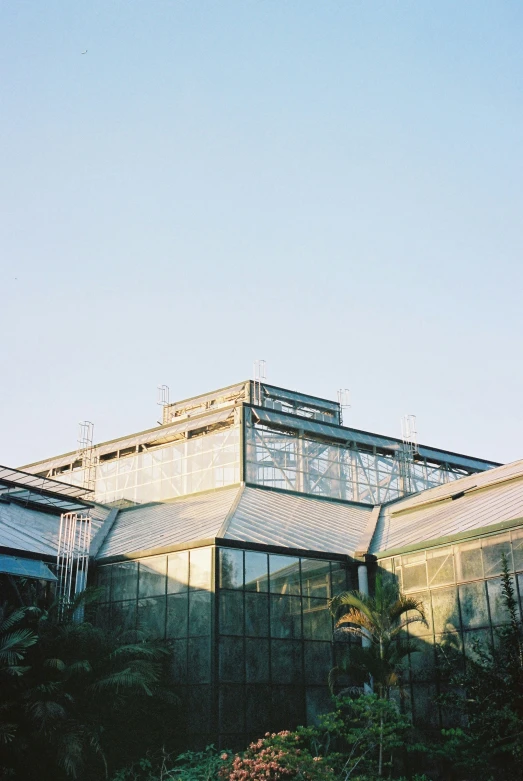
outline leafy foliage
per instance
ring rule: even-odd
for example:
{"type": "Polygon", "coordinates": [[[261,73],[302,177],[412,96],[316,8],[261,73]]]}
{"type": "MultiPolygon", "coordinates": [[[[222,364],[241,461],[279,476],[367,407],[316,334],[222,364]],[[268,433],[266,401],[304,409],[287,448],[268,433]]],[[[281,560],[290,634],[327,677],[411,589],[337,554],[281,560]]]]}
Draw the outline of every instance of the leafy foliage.
{"type": "Polygon", "coordinates": [[[412,727],[410,721],[400,713],[396,703],[371,694],[355,698],[344,696],[335,699],[335,710],[321,718],[321,726],[318,732],[322,739],[323,749],[326,753],[331,752],[330,760],[337,769],[339,779],[345,781],[363,776],[381,777],[385,773],[389,774],[392,770],[395,753],[404,746],[412,727]],[[338,750],[336,756],[332,752],[334,747],[338,750]]]}
{"type": "MultiPolygon", "coordinates": [[[[55,605],[47,612],[37,609],[24,612],[26,642],[32,641],[24,659],[26,663],[15,697],[11,698],[4,714],[5,723],[17,724],[16,737],[5,749],[0,764],[11,769],[14,778],[27,780],[98,779],[105,777],[110,769],[145,753],[152,741],[173,743],[173,713],[179,704],[168,682],[169,648],[162,642],[150,640],[140,632],[129,633],[116,628],[105,630],[88,621],[77,623],[72,619],[79,606],[74,603],[63,621],[58,620],[59,606],[55,605]]],[[[89,604],[91,595],[82,597],[89,604]]]]}
{"type": "Polygon", "coordinates": [[[495,644],[485,648],[476,639],[467,657],[465,670],[454,670],[450,684],[462,692],[462,696],[448,695],[441,697],[442,704],[450,704],[462,714],[462,726],[443,731],[443,745],[435,750],[443,765],[461,773],[464,778],[474,777],[478,781],[500,781],[523,778],[523,641],[522,626],[517,614],[514,588],[505,558],[503,564],[502,591],[507,620],[507,625],[498,630],[495,644]]]}
{"type": "Polygon", "coordinates": [[[231,758],[231,751],[219,751],[211,744],[201,751],[187,751],[174,758],[163,750],[157,755],[149,755],[130,766],[117,772],[113,777],[111,781],[217,781],[220,771],[231,758]]]}

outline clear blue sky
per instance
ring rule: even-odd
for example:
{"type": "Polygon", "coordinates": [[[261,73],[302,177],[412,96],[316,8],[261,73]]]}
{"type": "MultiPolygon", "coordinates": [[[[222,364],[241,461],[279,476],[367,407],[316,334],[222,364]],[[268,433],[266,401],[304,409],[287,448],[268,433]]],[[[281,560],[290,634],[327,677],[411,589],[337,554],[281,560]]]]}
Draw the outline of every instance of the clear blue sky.
{"type": "Polygon", "coordinates": [[[520,0],[487,2],[327,0],[61,0],[3,0],[0,4],[0,222],[1,306],[0,463],[18,465],[75,448],[78,420],[93,420],[97,442],[156,425],[156,385],[168,383],[174,400],[250,377],[254,358],[266,358],[269,381],[333,399],[341,386],[352,389],[350,425],[398,436],[403,413],[416,413],[421,442],[501,461],[523,458],[522,261],[523,251],[523,5],[520,0]]]}

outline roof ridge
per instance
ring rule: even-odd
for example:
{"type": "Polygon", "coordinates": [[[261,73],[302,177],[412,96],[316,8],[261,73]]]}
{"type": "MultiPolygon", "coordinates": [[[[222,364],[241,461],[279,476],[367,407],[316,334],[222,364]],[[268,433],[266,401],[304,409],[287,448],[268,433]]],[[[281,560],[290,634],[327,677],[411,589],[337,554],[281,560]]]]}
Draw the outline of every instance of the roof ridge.
{"type": "Polygon", "coordinates": [[[229,509],[216,535],[217,538],[224,538],[227,532],[230,521],[232,520],[245,491],[245,483],[241,483],[238,492],[229,509]]]}

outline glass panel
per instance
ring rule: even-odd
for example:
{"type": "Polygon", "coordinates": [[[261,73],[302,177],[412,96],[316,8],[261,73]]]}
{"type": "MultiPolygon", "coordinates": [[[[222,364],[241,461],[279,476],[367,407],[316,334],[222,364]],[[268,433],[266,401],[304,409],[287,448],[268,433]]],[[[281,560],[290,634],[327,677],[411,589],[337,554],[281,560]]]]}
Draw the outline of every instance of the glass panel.
{"type": "Polygon", "coordinates": [[[175,640],[172,645],[173,650],[171,672],[174,683],[182,684],[187,682],[187,640],[175,640]]]}
{"type": "Polygon", "coordinates": [[[138,605],[138,628],[146,633],[156,638],[163,638],[165,635],[165,614],[166,606],[165,597],[153,597],[139,600],[138,605]]]}
{"type": "Polygon", "coordinates": [[[261,736],[272,728],[270,715],[271,705],[271,690],[269,686],[257,685],[251,685],[246,687],[246,709],[247,729],[253,736],[261,736]]]}
{"type": "Polygon", "coordinates": [[[171,499],[177,496],[238,482],[239,478],[239,427],[235,426],[222,431],[170,444],[153,451],[99,464],[96,468],[96,487],[95,500],[106,504],[119,498],[124,498],[141,503],[148,501],[171,499]],[[184,470],[180,469],[183,460],[184,470]]]}
{"type": "Polygon", "coordinates": [[[137,561],[127,561],[113,565],[112,582],[112,600],[137,598],[138,570],[137,561]]]}
{"type": "Polygon", "coordinates": [[[484,582],[479,582],[459,586],[459,594],[462,620],[464,628],[472,628],[482,626],[488,626],[489,622],[486,595],[484,582]]]}
{"type": "MultiPolygon", "coordinates": [[[[504,598],[502,592],[502,583],[501,578],[487,580],[487,588],[490,610],[491,622],[496,625],[502,624],[510,622],[510,616],[506,607],[504,598]]],[[[515,592],[516,588],[514,578],[511,579],[515,592]]]]}
{"type": "Polygon", "coordinates": [[[210,592],[191,592],[189,595],[189,634],[193,636],[202,635],[209,635],[211,630],[211,596],[210,592]]]}
{"type": "Polygon", "coordinates": [[[303,595],[308,596],[328,599],[331,595],[330,590],[330,563],[327,561],[315,560],[302,558],[301,562],[302,582],[302,591],[303,595]]]}
{"type": "Polygon", "coordinates": [[[205,589],[210,590],[211,584],[211,548],[201,548],[199,549],[194,549],[190,551],[190,587],[194,589],[205,589]]]}
{"type": "Polygon", "coordinates": [[[523,570],[523,530],[517,530],[512,532],[512,544],[514,567],[515,571],[519,571],[523,570]]]}
{"type": "Polygon", "coordinates": [[[139,597],[159,596],[165,594],[166,582],[166,573],[167,559],[165,555],[158,557],[152,557],[139,561],[139,597]]]}
{"type": "Polygon", "coordinates": [[[245,589],[250,591],[263,592],[268,592],[268,559],[267,554],[255,552],[245,551],[245,589]]]}
{"type": "Polygon", "coordinates": [[[111,608],[112,606],[108,603],[101,604],[100,602],[95,605],[95,625],[107,631],[109,631],[113,629],[111,617],[111,608]]]}
{"type": "Polygon", "coordinates": [[[409,655],[409,662],[412,681],[433,681],[435,676],[435,660],[433,647],[429,646],[423,648],[409,655]]]}
{"type": "Polygon", "coordinates": [[[201,744],[195,743],[203,749],[208,742],[207,734],[210,730],[211,703],[210,686],[193,686],[188,688],[187,693],[187,728],[190,733],[196,733],[202,736],[203,739],[201,744]]]}
{"type": "Polygon", "coordinates": [[[126,630],[135,629],[136,625],[136,614],[137,604],[136,600],[130,600],[128,601],[113,603],[112,608],[112,617],[113,627],[126,630]]]}
{"type": "Polygon", "coordinates": [[[303,600],[303,634],[305,638],[316,640],[331,640],[332,636],[332,621],[327,601],[308,598],[303,600]]]}
{"type": "Polygon", "coordinates": [[[407,591],[419,589],[427,586],[427,573],[425,561],[425,553],[402,557],[403,569],[403,590],[407,591]]]}
{"type": "Polygon", "coordinates": [[[268,598],[265,594],[245,593],[245,631],[246,635],[263,637],[269,636],[269,614],[268,610],[269,604],[268,598]]]}
{"type": "Polygon", "coordinates": [[[219,553],[220,569],[220,588],[243,589],[243,551],[232,549],[220,549],[219,553]]]}
{"type": "Polygon", "coordinates": [[[332,594],[333,596],[343,592],[351,588],[350,584],[348,582],[348,574],[346,566],[340,563],[332,562],[331,565],[331,572],[332,594]]]}
{"type": "Polygon", "coordinates": [[[298,683],[302,681],[303,674],[302,663],[302,644],[298,641],[291,641],[273,640],[271,643],[271,678],[273,682],[284,683],[298,683]]]}
{"type": "Polygon", "coordinates": [[[281,685],[272,687],[272,730],[276,731],[289,729],[290,730],[295,729],[299,724],[303,724],[306,717],[305,710],[305,695],[303,687],[299,686],[285,686],[281,685]]]}
{"type": "Polygon", "coordinates": [[[240,682],[244,680],[244,652],[243,639],[232,637],[220,637],[219,644],[219,672],[221,681],[230,682],[240,682]]]}
{"type": "Polygon", "coordinates": [[[333,666],[332,657],[332,648],[330,643],[316,642],[305,642],[304,647],[305,681],[308,684],[319,684],[326,685],[328,680],[329,673],[333,666]]]}
{"type": "Polygon", "coordinates": [[[270,609],[271,611],[271,636],[281,638],[288,638],[301,637],[301,599],[298,597],[272,596],[270,609]]]}
{"type": "Polygon", "coordinates": [[[167,637],[171,638],[180,637],[186,637],[188,633],[188,594],[178,594],[176,595],[171,595],[167,597],[167,637]]]}
{"type": "MultiPolygon", "coordinates": [[[[409,594],[409,597],[415,599],[421,603],[425,614],[426,624],[424,624],[420,621],[410,624],[408,628],[409,635],[417,637],[420,637],[432,634],[432,622],[431,607],[430,592],[421,592],[423,593],[409,594]]],[[[416,618],[419,614],[413,611],[406,614],[406,616],[416,618]]]]}
{"type": "Polygon", "coordinates": [[[188,550],[170,554],[168,558],[168,570],[167,593],[177,593],[185,591],[188,587],[188,578],[189,556],[188,550]]]}
{"type": "Polygon", "coordinates": [[[446,680],[455,675],[456,670],[463,662],[463,656],[462,652],[463,646],[462,639],[460,633],[454,632],[450,632],[445,634],[436,635],[435,640],[435,650],[438,669],[438,673],[440,680],[446,680]]]}
{"type": "Polygon", "coordinates": [[[211,657],[210,652],[210,642],[209,638],[201,637],[196,638],[190,638],[188,641],[188,657],[189,661],[188,670],[188,679],[189,683],[206,683],[210,682],[211,665],[210,662],[211,657]]]}
{"type": "Polygon", "coordinates": [[[236,685],[220,685],[219,700],[220,726],[220,732],[225,733],[240,732],[244,732],[244,687],[236,685]]]}
{"type": "Polygon", "coordinates": [[[269,640],[251,639],[247,638],[245,644],[246,681],[252,683],[264,683],[269,681],[269,640]]]}
{"type": "Polygon", "coordinates": [[[97,568],[97,587],[102,590],[99,599],[101,602],[110,600],[111,598],[110,593],[112,566],[103,566],[97,568]]]}
{"type": "Polygon", "coordinates": [[[244,631],[244,594],[241,592],[233,592],[221,591],[219,597],[219,631],[221,634],[242,635],[244,631]]]}
{"type": "Polygon", "coordinates": [[[458,579],[462,581],[472,580],[476,579],[483,578],[483,570],[480,545],[480,540],[476,542],[461,544],[458,549],[458,579]]]}
{"type": "Polygon", "coordinates": [[[428,572],[429,586],[450,584],[455,582],[454,563],[454,557],[452,548],[447,548],[427,552],[427,568],[428,572]]]}
{"type": "Polygon", "coordinates": [[[315,686],[306,688],[307,726],[319,726],[319,717],[333,710],[333,704],[329,689],[324,687],[315,686]]]}
{"type": "Polygon", "coordinates": [[[412,686],[413,694],[413,698],[414,720],[416,725],[431,727],[436,728],[439,726],[439,718],[438,707],[434,704],[434,699],[437,693],[434,686],[426,684],[416,684],[412,686]]]}
{"type": "Polygon", "coordinates": [[[270,563],[270,589],[272,593],[284,594],[289,595],[293,594],[300,595],[300,582],[299,559],[294,557],[275,555],[269,557],[270,563]]]}
{"type": "Polygon", "coordinates": [[[457,595],[457,587],[452,588],[438,589],[432,591],[432,606],[434,626],[434,631],[437,633],[449,632],[460,629],[460,623],[458,602],[457,595]]]}
{"type": "Polygon", "coordinates": [[[509,572],[513,570],[511,552],[511,548],[508,535],[502,537],[496,537],[491,540],[483,540],[482,546],[484,573],[485,577],[489,577],[502,574],[502,557],[504,553],[506,555],[509,572]]]}

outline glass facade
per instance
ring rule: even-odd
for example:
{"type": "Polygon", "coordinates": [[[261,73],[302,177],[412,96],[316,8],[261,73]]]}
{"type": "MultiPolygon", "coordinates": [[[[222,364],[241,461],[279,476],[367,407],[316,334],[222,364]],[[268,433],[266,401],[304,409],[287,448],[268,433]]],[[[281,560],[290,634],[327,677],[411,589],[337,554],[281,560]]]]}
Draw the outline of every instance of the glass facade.
{"type": "Polygon", "coordinates": [[[330,705],[327,677],[332,665],[332,623],[327,600],[335,594],[352,587],[346,564],[340,562],[236,549],[223,548],[218,551],[218,613],[217,617],[219,726],[221,745],[245,745],[247,741],[266,732],[314,722],[318,714],[329,709],[330,705]]]}
{"type": "Polygon", "coordinates": [[[169,638],[174,646],[172,677],[180,686],[187,712],[188,728],[193,743],[203,745],[218,738],[222,746],[240,746],[269,730],[277,730],[315,721],[317,715],[331,707],[326,678],[332,666],[332,622],[327,601],[336,593],[353,587],[347,563],[232,548],[205,547],[159,556],[98,566],[97,582],[105,591],[98,608],[98,620],[130,629],[140,628],[156,637],[169,638]]]}
{"type": "Polygon", "coordinates": [[[463,472],[441,465],[430,464],[424,461],[408,463],[400,457],[361,450],[352,446],[310,439],[299,435],[257,426],[247,426],[245,434],[246,462],[246,479],[248,483],[273,487],[297,492],[371,504],[379,504],[403,496],[407,493],[425,490],[463,477],[463,472]]]}
{"type": "Polygon", "coordinates": [[[173,679],[181,685],[188,716],[188,729],[191,734],[207,734],[211,731],[209,707],[212,666],[211,637],[212,633],[214,548],[206,547],[164,555],[100,566],[97,570],[97,583],[105,589],[103,600],[99,606],[99,621],[129,629],[139,628],[155,637],[171,639],[174,648],[172,673],[173,679]]]}
{"type": "MultiPolygon", "coordinates": [[[[123,499],[139,503],[158,501],[238,483],[240,479],[240,426],[233,426],[214,433],[184,439],[144,452],[136,452],[130,455],[99,462],[96,466],[95,501],[107,504],[123,499]]],[[[85,477],[83,468],[78,468],[55,477],[66,482],[83,485],[85,477]]]]}
{"type": "Polygon", "coordinates": [[[451,724],[451,715],[441,711],[431,700],[432,695],[447,690],[445,658],[451,649],[460,652],[472,650],[475,637],[482,643],[493,642],[495,629],[509,620],[501,596],[502,553],[506,554],[521,612],[523,605],[523,528],[467,541],[379,560],[379,567],[396,579],[402,592],[423,602],[428,625],[414,624],[410,633],[417,638],[424,652],[410,655],[409,681],[414,718],[419,724],[434,727],[451,724]]]}

